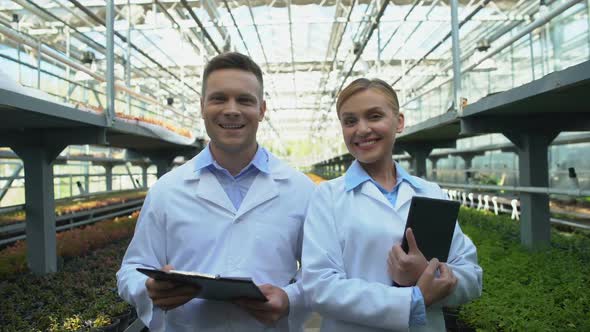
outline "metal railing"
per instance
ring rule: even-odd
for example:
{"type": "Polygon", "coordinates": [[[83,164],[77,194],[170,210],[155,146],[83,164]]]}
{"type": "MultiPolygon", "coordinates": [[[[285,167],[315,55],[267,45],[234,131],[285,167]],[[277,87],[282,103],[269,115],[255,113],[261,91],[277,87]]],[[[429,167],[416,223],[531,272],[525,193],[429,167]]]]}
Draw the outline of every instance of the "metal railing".
{"type": "MultiPolygon", "coordinates": [[[[58,232],[86,225],[100,221],[120,216],[128,215],[140,209],[143,204],[144,199],[136,199],[131,201],[120,203],[94,209],[81,211],[69,214],[60,215],[56,217],[56,231],[58,232]]],[[[6,237],[0,240],[0,247],[8,245],[20,240],[26,239],[26,234],[22,234],[26,231],[26,226],[25,222],[18,222],[18,223],[6,225],[0,227],[0,236],[6,237]]]]}

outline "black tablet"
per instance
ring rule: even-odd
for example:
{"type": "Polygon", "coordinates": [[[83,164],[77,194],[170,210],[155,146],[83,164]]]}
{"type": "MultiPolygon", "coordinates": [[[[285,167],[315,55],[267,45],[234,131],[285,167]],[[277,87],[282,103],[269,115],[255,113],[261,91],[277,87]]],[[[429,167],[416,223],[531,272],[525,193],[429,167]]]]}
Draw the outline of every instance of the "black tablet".
{"type": "MultiPolygon", "coordinates": [[[[441,262],[446,262],[448,257],[460,206],[459,202],[448,200],[415,196],[412,199],[405,229],[411,228],[414,234],[418,247],[428,261],[435,257],[441,262]]],[[[402,242],[402,248],[407,254],[408,250],[408,245],[404,229],[404,234],[402,242]]]]}

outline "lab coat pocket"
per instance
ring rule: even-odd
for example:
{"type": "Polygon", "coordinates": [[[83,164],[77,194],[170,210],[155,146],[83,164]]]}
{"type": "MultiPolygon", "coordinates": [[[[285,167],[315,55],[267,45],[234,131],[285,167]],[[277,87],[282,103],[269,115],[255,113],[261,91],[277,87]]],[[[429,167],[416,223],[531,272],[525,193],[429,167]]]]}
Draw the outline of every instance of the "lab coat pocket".
{"type": "Polygon", "coordinates": [[[258,257],[257,261],[261,264],[259,268],[264,270],[285,271],[291,271],[296,268],[297,253],[300,251],[298,247],[298,239],[302,230],[302,222],[295,218],[289,217],[285,217],[281,219],[277,218],[276,219],[258,220],[255,223],[255,249],[258,257]]]}

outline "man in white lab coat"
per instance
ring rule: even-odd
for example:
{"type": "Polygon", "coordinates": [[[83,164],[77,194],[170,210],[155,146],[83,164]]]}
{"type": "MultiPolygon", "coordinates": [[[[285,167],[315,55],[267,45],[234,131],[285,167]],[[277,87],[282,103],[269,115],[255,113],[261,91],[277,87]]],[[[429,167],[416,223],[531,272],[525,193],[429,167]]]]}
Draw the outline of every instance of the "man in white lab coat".
{"type": "Polygon", "coordinates": [[[303,222],[309,198],[314,188],[313,183],[303,174],[294,170],[257,144],[256,137],[259,122],[263,120],[266,109],[261,70],[249,57],[236,53],[225,53],[210,60],[204,70],[201,109],[207,132],[211,140],[207,147],[193,159],[163,176],[148,192],[134,235],[117,275],[119,295],[137,308],[139,318],[153,331],[259,331],[264,329],[272,331],[301,331],[307,311],[300,281],[296,281],[301,250],[303,222]],[[235,303],[211,301],[196,298],[199,289],[151,279],[136,271],[137,267],[188,271],[225,276],[252,278],[269,301],[264,303],[243,300],[235,303]]]}

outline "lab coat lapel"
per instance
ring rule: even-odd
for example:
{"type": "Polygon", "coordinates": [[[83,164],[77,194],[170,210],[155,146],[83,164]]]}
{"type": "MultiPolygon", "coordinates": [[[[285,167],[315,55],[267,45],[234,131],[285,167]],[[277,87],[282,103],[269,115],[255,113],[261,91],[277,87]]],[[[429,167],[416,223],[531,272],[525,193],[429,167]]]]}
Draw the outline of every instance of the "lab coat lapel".
{"type": "Polygon", "coordinates": [[[404,181],[402,181],[399,186],[397,199],[395,203],[395,210],[398,211],[405,204],[410,201],[413,196],[417,194],[416,193],[414,189],[408,182],[404,181]]]}
{"type": "Polygon", "coordinates": [[[278,196],[279,192],[278,184],[276,184],[272,175],[263,172],[259,172],[249,189],[237,213],[236,218],[237,218],[258,206],[278,196]]]}
{"type": "Polygon", "coordinates": [[[370,181],[365,181],[361,186],[361,193],[385,205],[390,208],[392,208],[391,204],[390,203],[380,190],[370,181]]]}
{"type": "Polygon", "coordinates": [[[197,195],[201,198],[210,202],[233,213],[237,212],[229,198],[221,186],[215,175],[208,171],[204,169],[200,173],[200,179],[197,190],[197,195]]]}

